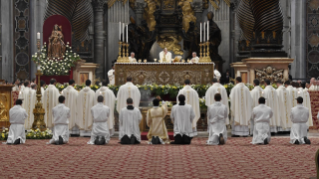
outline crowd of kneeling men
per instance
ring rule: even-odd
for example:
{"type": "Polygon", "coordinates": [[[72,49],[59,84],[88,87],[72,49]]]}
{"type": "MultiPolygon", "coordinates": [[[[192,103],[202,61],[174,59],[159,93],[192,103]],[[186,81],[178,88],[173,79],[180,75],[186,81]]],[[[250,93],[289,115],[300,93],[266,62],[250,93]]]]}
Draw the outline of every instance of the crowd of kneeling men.
{"type": "MultiPolygon", "coordinates": [[[[174,126],[174,142],[169,142],[167,131],[164,120],[167,112],[167,106],[164,101],[160,108],[160,97],[153,100],[154,107],[147,112],[147,124],[150,128],[148,136],[149,140],[149,144],[163,144],[167,143],[174,144],[191,144],[191,140],[195,136],[192,127],[192,123],[195,115],[192,106],[185,103],[185,95],[179,95],[178,98],[179,103],[173,106],[171,113],[171,119],[174,126]]],[[[214,97],[215,103],[209,106],[207,112],[209,137],[207,143],[209,145],[222,145],[226,143],[227,137],[227,131],[225,121],[228,116],[228,111],[226,106],[221,103],[221,96],[218,92],[214,97]]],[[[121,144],[139,144],[141,141],[141,135],[139,125],[142,118],[140,110],[133,106],[133,102],[132,98],[127,98],[127,106],[121,110],[119,116],[119,139],[121,144]]],[[[104,96],[97,96],[98,103],[90,109],[93,117],[93,123],[91,137],[88,144],[103,145],[108,143],[111,137],[107,123],[110,113],[110,108],[103,104],[104,96]]],[[[270,129],[270,118],[272,118],[273,113],[271,108],[265,105],[265,97],[259,97],[259,105],[254,108],[252,114],[252,119],[254,122],[252,144],[269,144],[271,136],[270,129]]],[[[309,110],[301,104],[304,102],[302,97],[296,98],[298,105],[292,108],[290,116],[292,123],[290,135],[290,143],[295,144],[310,144],[310,140],[307,137],[307,123],[309,116],[309,110]]],[[[65,101],[65,96],[58,96],[59,105],[53,108],[52,113],[54,121],[53,137],[47,144],[55,144],[59,145],[68,143],[69,139],[69,130],[68,126],[70,114],[70,109],[64,105],[65,101]]],[[[11,127],[10,125],[8,138],[6,144],[21,144],[26,142],[26,138],[24,124],[25,120],[28,116],[26,111],[21,106],[23,101],[18,99],[15,106],[9,110],[11,127]]]]}

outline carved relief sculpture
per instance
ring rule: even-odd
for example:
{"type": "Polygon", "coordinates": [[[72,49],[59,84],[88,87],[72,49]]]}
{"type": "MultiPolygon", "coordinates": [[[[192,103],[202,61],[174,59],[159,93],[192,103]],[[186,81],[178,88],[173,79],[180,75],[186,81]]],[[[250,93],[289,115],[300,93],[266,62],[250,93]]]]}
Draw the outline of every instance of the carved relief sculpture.
{"type": "Polygon", "coordinates": [[[256,79],[259,79],[261,81],[270,80],[271,82],[275,82],[279,80],[283,80],[283,74],[284,70],[283,69],[279,70],[275,70],[277,69],[270,66],[266,66],[268,67],[261,69],[263,70],[255,69],[256,75],[256,79]]]}
{"type": "Polygon", "coordinates": [[[65,56],[66,46],[64,42],[64,37],[62,31],[62,27],[57,25],[54,25],[54,28],[50,37],[49,36],[48,51],[48,57],[50,58],[54,58],[58,59],[63,58],[64,54],[65,56]]]}

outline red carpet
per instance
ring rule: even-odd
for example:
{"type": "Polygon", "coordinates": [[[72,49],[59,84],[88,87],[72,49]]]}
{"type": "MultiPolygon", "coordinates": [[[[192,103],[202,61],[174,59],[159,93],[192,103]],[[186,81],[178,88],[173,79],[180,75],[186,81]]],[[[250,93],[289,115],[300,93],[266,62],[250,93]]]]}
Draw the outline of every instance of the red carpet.
{"type": "Polygon", "coordinates": [[[230,138],[225,146],[209,146],[205,145],[207,138],[194,138],[192,145],[184,145],[180,146],[168,145],[156,145],[158,146],[147,145],[145,141],[139,145],[134,145],[126,146],[118,144],[118,140],[114,138],[108,145],[102,146],[95,146],[85,144],[90,138],[70,138],[70,143],[62,146],[50,145],[46,145],[47,140],[27,140],[27,144],[16,146],[0,145],[0,178],[102,178],[111,179],[116,178],[135,179],[150,179],[152,178],[163,179],[169,178],[174,179],[197,179],[228,178],[232,179],[243,178],[272,178],[289,179],[294,178],[298,179],[316,176],[316,170],[314,158],[315,154],[319,147],[319,138],[310,138],[313,145],[304,145],[296,146],[289,144],[289,138],[272,138],[270,145],[264,146],[256,146],[250,145],[251,137],[245,138],[230,138]]]}
{"type": "MultiPolygon", "coordinates": [[[[141,135],[141,140],[148,140],[147,137],[148,132],[142,132],[141,135]]],[[[170,140],[174,140],[174,132],[168,132],[169,138],[170,140]]]]}

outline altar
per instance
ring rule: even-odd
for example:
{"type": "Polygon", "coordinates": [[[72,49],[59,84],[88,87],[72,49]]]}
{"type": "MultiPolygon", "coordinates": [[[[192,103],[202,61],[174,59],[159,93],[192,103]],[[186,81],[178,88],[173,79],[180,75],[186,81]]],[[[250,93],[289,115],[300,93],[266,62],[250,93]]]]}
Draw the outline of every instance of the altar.
{"type": "Polygon", "coordinates": [[[125,83],[127,77],[132,77],[134,84],[140,84],[138,85],[147,84],[152,84],[154,83],[159,85],[174,84],[183,84],[186,79],[190,80],[192,84],[210,84],[212,79],[214,75],[214,71],[215,63],[199,63],[195,64],[183,63],[115,63],[115,83],[117,86],[121,85],[125,83]]]}

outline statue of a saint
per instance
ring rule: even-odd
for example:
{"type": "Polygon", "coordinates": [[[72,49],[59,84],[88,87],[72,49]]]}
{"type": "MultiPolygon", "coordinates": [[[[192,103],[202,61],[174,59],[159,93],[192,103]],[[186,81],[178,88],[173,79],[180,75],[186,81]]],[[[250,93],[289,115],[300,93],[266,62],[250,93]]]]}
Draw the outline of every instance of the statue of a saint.
{"type": "Polygon", "coordinates": [[[221,37],[221,31],[218,26],[213,20],[214,16],[214,13],[212,12],[208,12],[207,15],[209,22],[209,41],[210,47],[209,45],[210,51],[210,56],[213,62],[214,61],[222,61],[222,59],[220,55],[218,53],[218,48],[221,43],[222,38],[221,37]]]}
{"type": "Polygon", "coordinates": [[[53,26],[55,27],[54,28],[50,37],[49,36],[48,49],[48,57],[51,58],[57,58],[55,59],[63,58],[63,54],[64,55],[66,50],[66,46],[64,42],[64,37],[62,31],[62,26],[58,26],[57,24],[53,26]]]}

